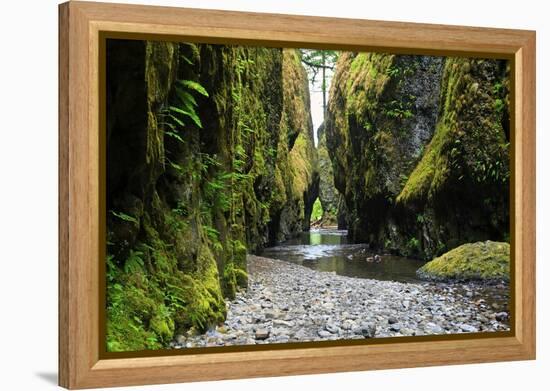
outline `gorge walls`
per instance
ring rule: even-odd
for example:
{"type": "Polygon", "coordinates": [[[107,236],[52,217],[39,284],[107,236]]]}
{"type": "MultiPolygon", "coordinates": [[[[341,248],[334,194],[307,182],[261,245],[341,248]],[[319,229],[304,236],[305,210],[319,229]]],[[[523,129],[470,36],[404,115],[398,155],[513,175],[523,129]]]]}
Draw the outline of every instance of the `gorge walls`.
{"type": "Polygon", "coordinates": [[[345,204],[343,198],[334,185],[334,173],[332,167],[332,163],[328,151],[326,143],[326,137],[324,123],[317,129],[318,144],[317,148],[319,172],[320,177],[319,184],[319,199],[322,207],[323,213],[320,224],[322,226],[337,226],[341,229],[346,229],[345,212],[345,204]]]}
{"type": "Polygon", "coordinates": [[[309,227],[309,215],[318,191],[317,153],[314,147],[306,76],[297,51],[246,47],[135,41],[109,40],[107,50],[107,316],[107,350],[137,350],[166,346],[177,332],[202,331],[225,318],[225,297],[234,297],[237,286],[246,286],[246,253],[257,251],[270,242],[281,240],[309,227]]]}
{"type": "Polygon", "coordinates": [[[508,232],[509,160],[508,69],[505,61],[364,53],[344,53],[338,61],[331,89],[326,123],[326,142],[333,167],[335,186],[343,195],[347,211],[347,224],[351,240],[369,243],[373,248],[427,259],[466,242],[481,240],[507,240],[501,232],[508,232]]]}

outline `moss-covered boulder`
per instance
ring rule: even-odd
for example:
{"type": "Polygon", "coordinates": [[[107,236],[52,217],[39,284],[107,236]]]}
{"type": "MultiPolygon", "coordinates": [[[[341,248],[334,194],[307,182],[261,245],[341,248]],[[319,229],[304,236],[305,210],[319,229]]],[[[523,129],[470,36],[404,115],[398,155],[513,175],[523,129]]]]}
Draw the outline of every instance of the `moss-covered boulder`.
{"type": "Polygon", "coordinates": [[[502,242],[484,241],[486,242],[466,243],[434,259],[418,269],[417,274],[420,278],[432,280],[500,280],[509,281],[510,277],[510,247],[508,243],[502,242]]]}

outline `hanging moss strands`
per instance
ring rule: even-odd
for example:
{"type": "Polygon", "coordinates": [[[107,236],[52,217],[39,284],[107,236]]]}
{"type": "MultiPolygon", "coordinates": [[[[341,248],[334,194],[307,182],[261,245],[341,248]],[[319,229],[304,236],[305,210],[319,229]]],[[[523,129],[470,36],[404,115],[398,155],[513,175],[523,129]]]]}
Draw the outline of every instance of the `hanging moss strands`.
{"type": "Polygon", "coordinates": [[[177,333],[202,332],[223,322],[226,315],[225,298],[232,299],[238,290],[247,287],[246,254],[259,249],[269,243],[295,234],[308,224],[318,179],[306,77],[295,50],[285,50],[214,45],[113,40],[109,40],[107,50],[108,72],[107,93],[109,97],[107,156],[108,208],[107,225],[108,231],[107,350],[114,351],[166,348],[177,333]]]}

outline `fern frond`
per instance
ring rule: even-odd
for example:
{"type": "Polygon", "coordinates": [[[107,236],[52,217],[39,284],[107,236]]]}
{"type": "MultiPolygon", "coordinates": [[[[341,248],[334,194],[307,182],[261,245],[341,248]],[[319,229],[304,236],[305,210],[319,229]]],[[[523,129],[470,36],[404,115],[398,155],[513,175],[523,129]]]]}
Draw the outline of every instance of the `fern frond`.
{"type": "Polygon", "coordinates": [[[193,90],[206,97],[209,97],[209,95],[205,88],[199,83],[191,80],[178,80],[179,83],[191,90],[193,90]]]}
{"type": "Polygon", "coordinates": [[[184,122],[180,120],[180,119],[175,116],[171,114],[170,114],[167,116],[176,122],[176,123],[182,127],[186,127],[185,126],[184,122]]]}
{"type": "Polygon", "coordinates": [[[198,105],[195,98],[188,92],[184,90],[180,87],[176,85],[176,94],[183,104],[187,107],[195,107],[198,105]]]}
{"type": "Polygon", "coordinates": [[[144,254],[142,253],[143,252],[130,250],[130,252],[129,256],[124,265],[124,271],[127,273],[134,273],[138,272],[142,270],[144,266],[144,262],[141,257],[144,254]]]}
{"type": "Polygon", "coordinates": [[[139,220],[134,217],[129,215],[122,212],[118,212],[111,210],[110,212],[116,217],[124,221],[131,222],[137,225],[139,224],[139,220]]]}
{"type": "Polygon", "coordinates": [[[169,131],[165,131],[165,134],[171,137],[172,137],[182,143],[184,143],[184,141],[182,137],[176,132],[169,131]]]}
{"type": "Polygon", "coordinates": [[[169,109],[173,111],[174,112],[184,115],[192,119],[195,124],[200,128],[202,128],[202,124],[200,119],[197,114],[194,110],[190,111],[184,110],[180,108],[173,106],[169,106],[169,109]]]}

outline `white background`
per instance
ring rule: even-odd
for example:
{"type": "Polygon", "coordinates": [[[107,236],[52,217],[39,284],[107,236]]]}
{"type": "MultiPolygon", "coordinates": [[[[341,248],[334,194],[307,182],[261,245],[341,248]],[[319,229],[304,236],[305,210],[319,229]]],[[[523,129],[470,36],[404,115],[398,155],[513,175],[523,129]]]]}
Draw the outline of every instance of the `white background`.
{"type": "MultiPolygon", "coordinates": [[[[0,52],[0,171],[0,357],[1,362],[0,390],[40,390],[56,388],[57,356],[57,1],[53,0],[2,1],[0,16],[1,41],[0,52]]],[[[342,389],[465,390],[492,389],[497,390],[546,389],[550,368],[548,333],[550,322],[548,267],[549,259],[548,227],[542,224],[549,219],[548,204],[550,193],[548,174],[550,163],[548,123],[549,87],[546,72],[550,72],[548,57],[548,13],[543,12],[545,1],[429,1],[291,0],[222,0],[136,1],[140,3],[297,14],[529,29],[537,30],[537,102],[537,168],[537,232],[538,286],[537,291],[538,361],[411,369],[203,383],[140,388],[160,390],[233,390],[306,389],[327,390],[342,389]]]]}

